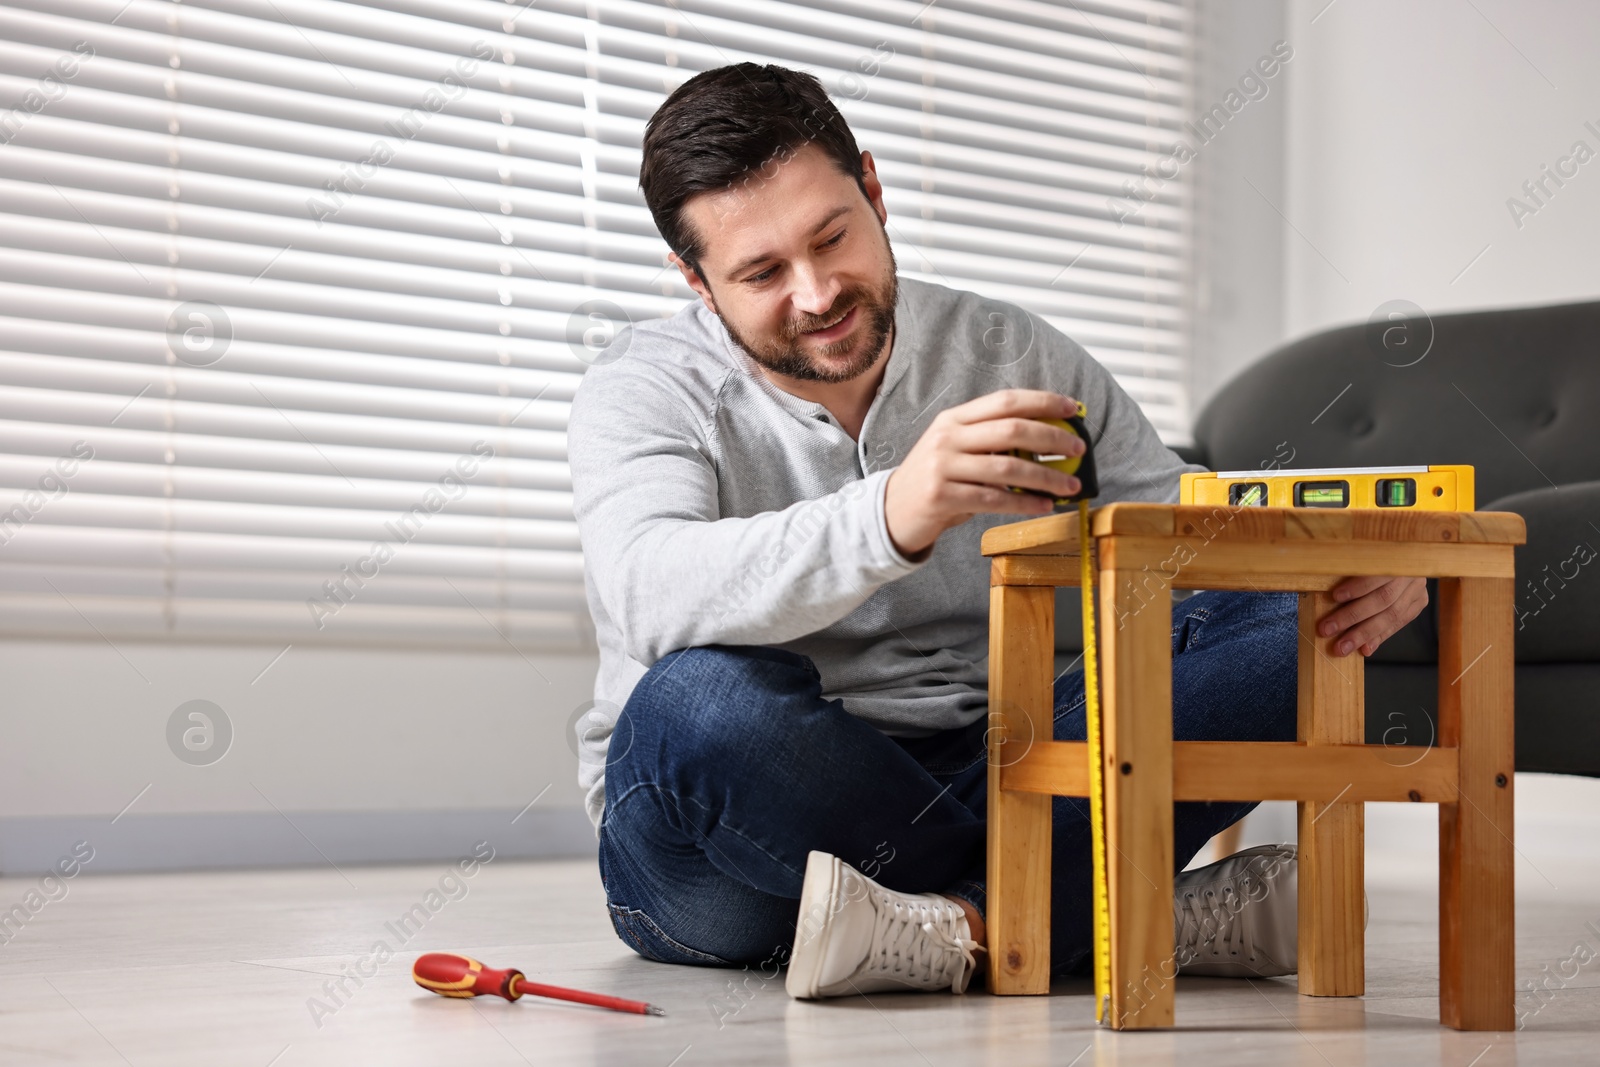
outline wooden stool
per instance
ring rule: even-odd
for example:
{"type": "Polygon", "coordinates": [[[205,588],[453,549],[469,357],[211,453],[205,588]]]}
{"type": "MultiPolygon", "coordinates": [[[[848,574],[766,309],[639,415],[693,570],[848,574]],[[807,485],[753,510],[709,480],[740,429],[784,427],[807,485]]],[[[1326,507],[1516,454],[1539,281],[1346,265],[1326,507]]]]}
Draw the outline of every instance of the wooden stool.
{"type": "MultiPolygon", "coordinates": [[[[1513,804],[1513,545],[1525,542],[1525,524],[1517,514],[1194,506],[1116,502],[1091,514],[1097,570],[1111,943],[1110,1025],[1122,1029],[1170,1026],[1174,1023],[1173,801],[1296,800],[1299,804],[1298,989],[1305,996],[1358,996],[1364,992],[1364,803],[1373,800],[1439,804],[1441,1023],[1463,1030],[1510,1030],[1514,1027],[1513,804]],[[1294,742],[1177,742],[1172,740],[1171,587],[1299,592],[1298,739],[1294,742]],[[1361,575],[1435,577],[1439,580],[1439,718],[1436,748],[1364,745],[1362,655],[1336,656],[1314,624],[1335,605],[1328,591],[1344,577],[1361,575]]],[[[1051,797],[1088,795],[1087,745],[1053,740],[1054,586],[1079,585],[1077,514],[1067,512],[993,528],[982,537],[982,553],[991,557],[990,748],[988,811],[988,929],[990,990],[999,994],[1045,994],[1050,988],[1051,797]]]]}

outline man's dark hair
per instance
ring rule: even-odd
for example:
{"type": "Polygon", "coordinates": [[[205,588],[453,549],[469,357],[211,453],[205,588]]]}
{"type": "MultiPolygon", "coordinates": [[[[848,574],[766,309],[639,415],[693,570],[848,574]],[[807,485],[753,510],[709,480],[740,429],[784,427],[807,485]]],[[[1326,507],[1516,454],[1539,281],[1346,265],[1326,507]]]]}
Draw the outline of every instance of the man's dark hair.
{"type": "Polygon", "coordinates": [[[743,183],[755,184],[771,177],[774,169],[810,142],[820,146],[843,174],[853,178],[866,196],[860,152],[850,129],[815,75],[776,66],[746,62],[703,71],[673,91],[646,124],[639,184],[657,227],[669,247],[698,274],[705,241],[683,218],[684,203],[700,192],[725,189],[743,183]]]}

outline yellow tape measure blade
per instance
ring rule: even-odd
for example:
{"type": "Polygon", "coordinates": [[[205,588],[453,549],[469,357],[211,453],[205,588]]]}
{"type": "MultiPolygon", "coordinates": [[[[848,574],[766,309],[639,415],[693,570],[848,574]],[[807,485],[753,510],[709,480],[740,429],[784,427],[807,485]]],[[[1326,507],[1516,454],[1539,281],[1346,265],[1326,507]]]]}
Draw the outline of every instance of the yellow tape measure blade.
{"type": "Polygon", "coordinates": [[[1093,866],[1092,879],[1095,1001],[1097,1022],[1109,1023],[1110,965],[1109,898],[1104,812],[1104,758],[1099,705],[1091,526],[1088,500],[1080,500],[1078,504],[1081,586],[1086,736],[1089,760],[1089,791],[1093,866]]]}

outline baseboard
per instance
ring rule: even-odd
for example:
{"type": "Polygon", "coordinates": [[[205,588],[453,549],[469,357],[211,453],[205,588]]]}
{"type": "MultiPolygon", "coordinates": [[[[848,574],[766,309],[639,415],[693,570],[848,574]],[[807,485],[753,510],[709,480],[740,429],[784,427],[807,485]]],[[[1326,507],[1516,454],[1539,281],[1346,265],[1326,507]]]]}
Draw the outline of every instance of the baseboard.
{"type": "Polygon", "coordinates": [[[124,814],[114,821],[104,816],[0,817],[0,876],[46,874],[63,857],[72,857],[77,842],[88,842],[94,857],[81,868],[87,874],[220,868],[329,866],[447,861],[471,854],[477,842],[489,841],[498,860],[591,856],[596,850],[595,832],[582,808],[521,811],[490,809],[461,811],[124,814]]]}

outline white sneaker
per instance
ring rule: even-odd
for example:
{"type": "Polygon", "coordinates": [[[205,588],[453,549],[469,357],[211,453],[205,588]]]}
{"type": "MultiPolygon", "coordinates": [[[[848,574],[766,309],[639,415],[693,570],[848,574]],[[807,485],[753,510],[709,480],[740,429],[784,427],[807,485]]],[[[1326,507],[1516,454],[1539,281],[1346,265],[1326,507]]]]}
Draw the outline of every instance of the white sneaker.
{"type": "Polygon", "coordinates": [[[1173,884],[1176,955],[1180,974],[1225,977],[1275,977],[1297,972],[1297,848],[1291,844],[1255,846],[1196,870],[1180,873],[1173,884]]]}
{"type": "Polygon", "coordinates": [[[890,891],[830,854],[812,850],[808,857],[794,947],[788,967],[786,989],[793,998],[804,999],[888,991],[948,989],[963,994],[976,968],[974,950],[978,950],[961,907],[952,899],[934,894],[912,894],[890,891]]]}

